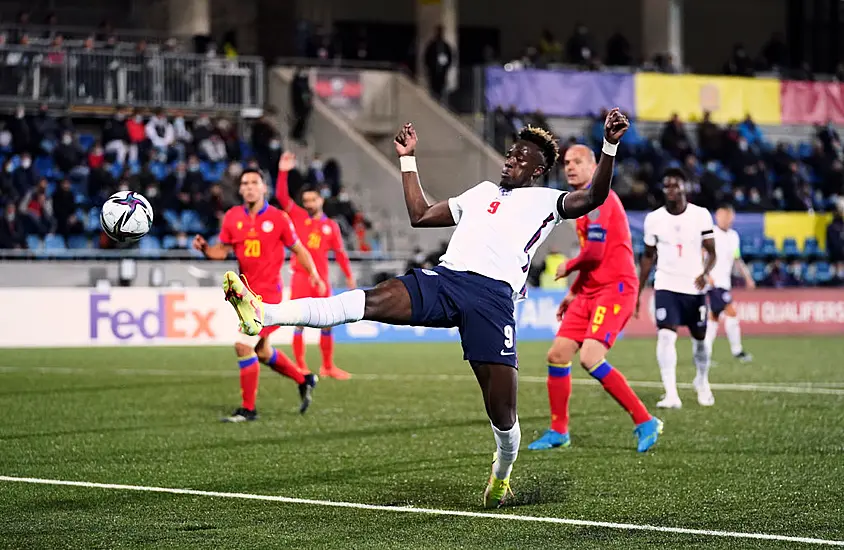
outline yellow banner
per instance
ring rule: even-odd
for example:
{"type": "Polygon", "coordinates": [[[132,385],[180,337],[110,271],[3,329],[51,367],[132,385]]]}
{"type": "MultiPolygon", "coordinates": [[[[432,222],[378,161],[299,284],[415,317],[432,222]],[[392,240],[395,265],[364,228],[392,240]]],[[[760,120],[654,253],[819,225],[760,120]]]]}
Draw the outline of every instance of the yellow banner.
{"type": "Polygon", "coordinates": [[[681,75],[643,74],[635,76],[636,116],[641,120],[666,121],[676,112],[684,122],[700,122],[705,111],[710,111],[714,122],[723,124],[742,121],[749,113],[757,124],[780,125],[781,121],[780,83],[777,79],[681,75]]]}
{"type": "Polygon", "coordinates": [[[785,238],[794,238],[802,249],[805,238],[812,237],[817,239],[822,250],[826,245],[826,229],[832,219],[832,215],[827,213],[821,214],[814,214],[794,212],[767,212],[764,216],[764,233],[766,237],[774,239],[780,249],[785,238]]]}

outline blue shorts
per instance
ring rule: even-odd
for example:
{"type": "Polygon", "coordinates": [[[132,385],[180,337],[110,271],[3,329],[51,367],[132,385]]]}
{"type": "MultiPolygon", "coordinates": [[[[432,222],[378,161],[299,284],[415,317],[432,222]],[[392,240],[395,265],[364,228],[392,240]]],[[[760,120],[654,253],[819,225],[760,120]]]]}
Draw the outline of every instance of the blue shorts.
{"type": "Polygon", "coordinates": [[[730,290],[719,288],[714,288],[709,290],[708,294],[709,302],[709,306],[715,318],[719,316],[733,300],[730,290]]]}
{"type": "Polygon", "coordinates": [[[694,295],[673,292],[666,290],[655,290],[655,316],[658,328],[668,328],[686,326],[694,334],[700,334],[706,329],[707,315],[706,294],[694,295]]]}
{"type": "Polygon", "coordinates": [[[444,328],[459,328],[465,360],[472,362],[503,364],[518,368],[513,300],[511,287],[506,283],[474,273],[453,271],[439,266],[432,269],[414,269],[397,278],[406,286],[411,299],[412,309],[411,325],[444,328]]]}

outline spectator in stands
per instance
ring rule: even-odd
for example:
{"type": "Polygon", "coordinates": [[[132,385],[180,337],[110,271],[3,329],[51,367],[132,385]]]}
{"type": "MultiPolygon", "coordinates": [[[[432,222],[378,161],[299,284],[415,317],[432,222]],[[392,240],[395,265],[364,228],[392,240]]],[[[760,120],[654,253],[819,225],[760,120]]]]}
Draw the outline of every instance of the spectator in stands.
{"type": "Polygon", "coordinates": [[[445,41],[443,25],[439,25],[436,29],[434,38],[427,44],[424,54],[424,60],[427,79],[432,96],[439,101],[443,100],[446,89],[448,72],[453,63],[453,54],[452,47],[445,41]]]}
{"type": "Polygon", "coordinates": [[[218,134],[214,132],[210,138],[204,141],[199,150],[200,156],[206,159],[210,162],[215,163],[223,161],[227,159],[226,145],[218,134]]]}
{"type": "Polygon", "coordinates": [[[777,258],[769,268],[768,271],[762,285],[777,288],[782,288],[795,286],[796,281],[781,258],[777,258]]]}
{"type": "Polygon", "coordinates": [[[238,202],[240,177],[243,170],[241,163],[238,161],[231,161],[219,182],[223,199],[227,204],[235,204],[238,202]]]}
{"type": "Polygon", "coordinates": [[[34,188],[39,180],[40,176],[32,164],[32,158],[30,152],[24,152],[20,158],[20,166],[15,170],[13,175],[15,186],[21,195],[34,188]]]}
{"type": "Polygon", "coordinates": [[[154,111],[154,115],[150,118],[145,127],[145,132],[146,138],[149,142],[159,158],[163,162],[169,160],[171,149],[175,143],[175,131],[173,126],[164,113],[163,109],[159,107],[154,111]]]}
{"type": "Polygon", "coordinates": [[[804,159],[805,164],[810,167],[813,172],[818,175],[822,175],[826,173],[830,164],[830,159],[826,156],[822,142],[818,139],[813,139],[811,146],[811,152],[809,156],[804,159]]]}
{"type": "Polygon", "coordinates": [[[587,65],[592,63],[594,55],[592,44],[592,39],[588,29],[583,23],[576,23],[574,32],[567,42],[566,51],[568,61],[573,64],[580,65],[587,65]]]}
{"type": "Polygon", "coordinates": [[[53,40],[55,37],[61,35],[58,31],[58,18],[55,13],[51,13],[46,16],[44,20],[44,24],[47,28],[47,29],[42,37],[48,40],[53,40]]]}
{"type": "Polygon", "coordinates": [[[152,64],[152,57],[149,51],[145,40],[139,40],[136,45],[134,57],[132,61],[135,70],[128,72],[128,87],[134,100],[139,101],[149,101],[151,94],[152,73],[153,69],[152,64]]]}
{"type": "Polygon", "coordinates": [[[265,170],[269,170],[276,164],[281,152],[281,147],[280,134],[275,123],[272,119],[277,113],[273,107],[268,107],[254,123],[252,127],[251,144],[257,161],[260,167],[265,170]]]}
{"type": "Polygon", "coordinates": [[[93,36],[86,37],[82,51],[77,52],[77,88],[76,92],[80,98],[86,98],[90,101],[101,101],[105,100],[105,84],[104,77],[107,60],[95,51],[95,44],[93,36]]]}
{"type": "Polygon", "coordinates": [[[91,168],[88,178],[87,194],[94,204],[98,206],[102,204],[105,200],[116,188],[116,182],[110,170],[110,164],[107,163],[98,168],[91,168]]]}
{"type": "Polygon", "coordinates": [[[203,142],[209,139],[214,128],[211,119],[207,113],[203,112],[198,117],[193,123],[192,134],[193,143],[197,148],[201,147],[203,142]]]}
{"type": "Polygon", "coordinates": [[[610,38],[607,43],[607,49],[606,64],[612,66],[629,66],[633,65],[633,58],[631,54],[631,47],[629,42],[625,35],[618,29],[610,38]]]}
{"type": "Polygon", "coordinates": [[[747,114],[745,119],[738,125],[737,129],[741,137],[745,138],[751,147],[760,147],[764,145],[765,141],[761,131],[752,119],[751,114],[747,114]]]}
{"type": "Polygon", "coordinates": [[[41,65],[41,71],[45,80],[43,84],[43,91],[50,99],[58,99],[64,97],[65,89],[65,76],[66,54],[62,35],[58,35],[54,37],[49,50],[42,60],[41,65]]]}
{"type": "Polygon", "coordinates": [[[775,32],[764,46],[762,50],[762,64],[766,70],[770,70],[779,71],[788,67],[788,48],[781,32],[775,32]]]}
{"type": "Polygon", "coordinates": [[[129,149],[130,138],[126,118],[127,112],[125,106],[118,106],[112,118],[106,121],[102,134],[102,141],[105,145],[105,151],[113,154],[117,164],[125,165],[129,149]]]}
{"type": "Polygon", "coordinates": [[[313,98],[313,94],[309,83],[307,74],[300,68],[297,68],[291,83],[290,98],[291,96],[291,107],[294,121],[291,130],[290,138],[300,143],[306,143],[305,135],[307,128],[307,124],[312,110],[313,98]]]}
{"type": "Polygon", "coordinates": [[[672,157],[677,160],[683,160],[692,150],[690,140],[687,134],[684,126],[678,114],[674,113],[669,121],[664,125],[660,141],[663,149],[672,157]]]}
{"type": "Polygon", "coordinates": [[[780,180],[779,187],[784,205],[784,209],[792,211],[806,211],[811,208],[811,199],[809,196],[809,205],[806,204],[807,197],[805,191],[808,184],[805,177],[801,171],[798,162],[795,160],[789,164],[789,170],[780,180]]]}
{"type": "Polygon", "coordinates": [[[544,63],[558,63],[562,62],[562,53],[563,49],[562,44],[558,41],[553,33],[549,29],[544,29],[538,47],[539,53],[542,58],[544,63]]]}
{"type": "Polygon", "coordinates": [[[835,159],[830,165],[823,180],[823,193],[826,198],[837,197],[844,197],[844,164],[840,159],[835,159]]]}
{"type": "Polygon", "coordinates": [[[824,150],[826,155],[830,157],[840,157],[842,154],[842,145],[839,133],[834,127],[831,121],[825,125],[817,127],[817,136],[823,145],[824,150]]]}
{"type": "Polygon", "coordinates": [[[59,125],[57,120],[49,112],[47,104],[42,104],[39,108],[38,114],[31,119],[32,127],[33,141],[39,144],[41,154],[50,155],[55,148],[59,135],[59,125]]]}
{"type": "Polygon", "coordinates": [[[77,208],[75,197],[70,180],[66,178],[61,181],[58,188],[55,192],[52,198],[53,210],[56,222],[56,233],[65,237],[72,235],[84,234],[84,226],[76,214],[77,208]]]}
{"type": "Polygon", "coordinates": [[[826,230],[827,248],[829,261],[834,264],[838,264],[844,262],[844,204],[838,203],[833,213],[833,218],[826,230]]]}
{"type": "Polygon", "coordinates": [[[3,221],[0,224],[0,248],[5,249],[20,249],[25,248],[26,243],[25,233],[22,220],[17,214],[17,208],[13,202],[9,202],[5,205],[3,221]]]}
{"type": "Polygon", "coordinates": [[[723,135],[722,131],[716,124],[712,122],[710,111],[705,111],[701,122],[697,128],[698,145],[701,151],[702,156],[701,160],[705,162],[713,160],[723,160],[723,135]]]}
{"type": "Polygon", "coordinates": [[[63,173],[68,174],[80,168],[85,168],[82,165],[85,158],[85,153],[75,140],[73,135],[69,132],[64,132],[61,138],[61,142],[56,147],[53,154],[53,158],[56,165],[63,173]]]}
{"type": "Polygon", "coordinates": [[[221,223],[226,211],[236,203],[230,203],[224,195],[221,185],[216,184],[211,186],[207,199],[202,200],[197,204],[196,208],[200,218],[208,231],[216,233],[220,230],[221,223]]]}
{"type": "Polygon", "coordinates": [[[133,110],[132,117],[126,123],[126,127],[129,140],[128,156],[130,162],[137,161],[141,156],[146,160],[148,147],[146,140],[146,129],[144,123],[143,113],[137,108],[133,110]]]}
{"type": "Polygon", "coordinates": [[[179,160],[183,159],[188,149],[191,145],[193,141],[193,134],[189,129],[183,113],[180,111],[174,114],[173,125],[174,129],[175,145],[179,153],[179,160]]]}
{"type": "Polygon", "coordinates": [[[2,163],[2,172],[0,172],[0,196],[4,200],[10,200],[15,201],[19,198],[20,194],[15,185],[15,182],[13,177],[14,165],[11,158],[7,158],[2,163]]]}
{"type": "Polygon", "coordinates": [[[227,160],[228,159],[240,160],[242,156],[241,151],[241,142],[236,125],[228,119],[224,117],[218,117],[216,124],[216,131],[225,146],[227,160]]]}
{"type": "Polygon", "coordinates": [[[750,58],[743,44],[738,43],[734,46],[732,55],[724,67],[724,74],[735,76],[743,76],[748,77],[753,76],[753,62],[750,58]]]}
{"type": "Polygon", "coordinates": [[[55,219],[53,215],[52,203],[51,199],[47,196],[47,179],[41,179],[37,185],[24,194],[19,207],[20,213],[26,233],[38,235],[42,237],[53,232],[55,225],[55,219]]]}
{"type": "Polygon", "coordinates": [[[87,158],[87,164],[90,170],[101,168],[105,163],[105,151],[100,141],[96,141],[89,152],[87,158]]]}
{"type": "Polygon", "coordinates": [[[18,13],[17,18],[17,22],[12,35],[12,43],[19,43],[24,36],[28,34],[28,30],[30,25],[30,12],[27,10],[23,10],[18,13]]]}
{"type": "Polygon", "coordinates": [[[14,148],[14,153],[19,154],[32,151],[35,144],[34,136],[32,130],[32,126],[23,105],[17,105],[14,116],[8,123],[8,128],[12,135],[12,141],[14,148]]]}

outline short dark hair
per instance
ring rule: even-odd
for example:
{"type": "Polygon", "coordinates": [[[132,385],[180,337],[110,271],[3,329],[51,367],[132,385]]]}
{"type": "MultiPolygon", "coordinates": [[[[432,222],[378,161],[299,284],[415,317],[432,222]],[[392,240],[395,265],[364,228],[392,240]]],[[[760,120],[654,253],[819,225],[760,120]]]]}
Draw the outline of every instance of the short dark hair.
{"type": "Polygon", "coordinates": [[[239,181],[241,183],[244,176],[250,174],[256,174],[260,176],[262,182],[266,183],[264,177],[264,173],[259,169],[251,168],[247,168],[242,171],[239,181]]]}
{"type": "Polygon", "coordinates": [[[319,188],[318,188],[314,185],[310,184],[306,184],[300,189],[299,194],[300,197],[304,196],[305,193],[316,193],[321,195],[319,188]]]}
{"type": "Polygon", "coordinates": [[[687,182],[688,178],[685,172],[681,168],[677,167],[670,167],[665,170],[662,175],[661,180],[664,180],[665,178],[672,177],[679,179],[683,182],[687,182]]]}
{"type": "Polygon", "coordinates": [[[551,170],[558,160],[560,151],[555,136],[550,132],[541,128],[528,125],[519,132],[518,139],[529,142],[539,147],[543,155],[545,162],[545,168],[544,172],[547,173],[551,170]]]}
{"type": "Polygon", "coordinates": [[[724,209],[727,210],[733,211],[735,210],[734,205],[728,202],[723,202],[718,204],[716,210],[724,209]]]}

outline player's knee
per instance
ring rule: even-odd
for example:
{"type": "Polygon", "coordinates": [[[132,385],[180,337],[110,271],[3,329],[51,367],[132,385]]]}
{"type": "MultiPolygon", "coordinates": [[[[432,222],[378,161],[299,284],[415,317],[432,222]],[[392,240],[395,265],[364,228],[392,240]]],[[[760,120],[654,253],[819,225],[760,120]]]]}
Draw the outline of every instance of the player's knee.
{"type": "Polygon", "coordinates": [[[255,354],[258,356],[259,361],[266,363],[271,359],[273,350],[269,343],[265,338],[261,338],[255,346],[254,349],[255,354]]]}
{"type": "Polygon", "coordinates": [[[574,356],[577,351],[577,344],[566,339],[556,339],[547,354],[547,360],[549,364],[556,365],[564,365],[569,363],[573,360],[574,356]]]}
{"type": "Polygon", "coordinates": [[[235,345],[235,350],[238,357],[248,357],[254,353],[254,349],[250,346],[246,344],[238,342],[235,345]]]}
{"type": "Polygon", "coordinates": [[[581,366],[585,369],[590,369],[602,362],[605,358],[606,354],[606,348],[600,343],[594,340],[587,340],[584,344],[580,351],[580,358],[581,366]]]}
{"type": "Polygon", "coordinates": [[[490,411],[490,421],[495,428],[501,431],[508,431],[512,429],[515,424],[517,416],[515,409],[503,408],[502,409],[490,411]]]}

